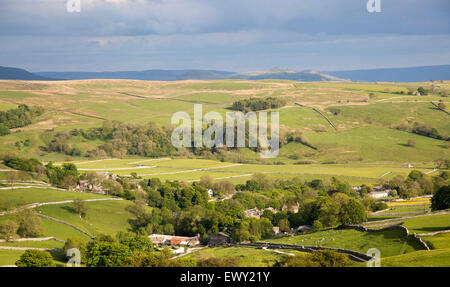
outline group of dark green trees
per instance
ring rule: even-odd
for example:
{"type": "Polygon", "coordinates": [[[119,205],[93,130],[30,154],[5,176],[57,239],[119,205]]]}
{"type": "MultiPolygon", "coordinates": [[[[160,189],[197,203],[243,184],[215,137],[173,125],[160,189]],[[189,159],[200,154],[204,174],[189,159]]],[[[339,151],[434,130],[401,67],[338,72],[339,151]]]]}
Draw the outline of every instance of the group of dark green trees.
{"type": "Polygon", "coordinates": [[[286,103],[286,100],[284,98],[276,97],[265,97],[267,98],[259,97],[252,97],[252,98],[240,100],[233,103],[231,109],[234,110],[245,112],[272,109],[283,107],[286,103]]]}
{"type": "Polygon", "coordinates": [[[26,126],[32,123],[32,121],[35,117],[39,116],[43,113],[43,109],[40,107],[30,107],[24,104],[20,104],[17,108],[4,111],[0,111],[0,136],[5,135],[10,133],[9,129],[18,128],[26,126]]]}

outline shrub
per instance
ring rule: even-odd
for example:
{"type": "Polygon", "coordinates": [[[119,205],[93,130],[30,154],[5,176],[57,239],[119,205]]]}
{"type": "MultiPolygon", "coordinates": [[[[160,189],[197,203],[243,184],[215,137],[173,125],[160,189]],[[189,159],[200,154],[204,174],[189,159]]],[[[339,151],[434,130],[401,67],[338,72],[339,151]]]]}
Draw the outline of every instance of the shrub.
{"type": "Polygon", "coordinates": [[[0,136],[2,136],[10,134],[10,132],[7,126],[2,123],[0,123],[0,136]]]}
{"type": "Polygon", "coordinates": [[[15,265],[19,267],[54,267],[56,266],[50,253],[48,252],[38,250],[34,249],[29,249],[31,250],[27,250],[20,256],[20,260],[16,261],[15,265]]]}
{"type": "Polygon", "coordinates": [[[68,238],[65,243],[63,248],[66,254],[69,249],[75,248],[79,250],[80,251],[81,259],[81,263],[86,263],[86,245],[85,241],[80,238],[74,237],[72,238],[68,238]]]}
{"type": "Polygon", "coordinates": [[[450,208],[450,185],[448,185],[440,188],[433,196],[431,200],[431,209],[434,210],[441,210],[450,208]]]}
{"type": "Polygon", "coordinates": [[[201,259],[197,261],[197,266],[200,267],[239,267],[240,265],[240,261],[239,257],[227,258],[209,257],[211,258],[201,259]]]}
{"type": "Polygon", "coordinates": [[[416,142],[414,140],[410,139],[409,138],[407,145],[411,147],[415,147],[416,146],[416,142]]]}
{"type": "Polygon", "coordinates": [[[127,258],[133,256],[128,246],[123,245],[117,242],[97,241],[89,243],[87,250],[87,267],[120,267],[124,265],[127,258]]]}
{"type": "Polygon", "coordinates": [[[347,255],[339,253],[335,251],[331,250],[317,250],[319,251],[314,251],[310,254],[306,256],[285,256],[273,266],[277,267],[343,267],[347,265],[351,262],[347,255]]]}
{"type": "Polygon", "coordinates": [[[241,112],[254,111],[263,110],[277,108],[284,106],[286,104],[286,100],[282,98],[268,97],[266,98],[251,98],[237,101],[233,103],[231,109],[234,110],[243,111],[241,112]]]}

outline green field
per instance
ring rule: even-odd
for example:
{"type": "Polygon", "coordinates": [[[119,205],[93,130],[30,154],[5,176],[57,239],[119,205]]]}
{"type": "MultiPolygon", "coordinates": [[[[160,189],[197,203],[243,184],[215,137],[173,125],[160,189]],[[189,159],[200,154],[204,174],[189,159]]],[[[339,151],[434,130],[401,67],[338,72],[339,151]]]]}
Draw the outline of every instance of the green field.
{"type": "Polygon", "coordinates": [[[15,263],[20,257],[23,253],[25,251],[21,250],[0,250],[0,266],[9,265],[14,265],[15,263]]]}
{"type": "Polygon", "coordinates": [[[27,241],[7,242],[0,242],[0,246],[19,247],[23,247],[42,248],[51,249],[58,248],[62,248],[64,244],[60,242],[53,240],[48,240],[44,241],[27,241]]]}
{"type": "Polygon", "coordinates": [[[393,206],[389,207],[389,209],[382,212],[380,212],[373,216],[382,216],[394,214],[407,214],[413,212],[425,212],[429,210],[430,208],[430,204],[424,204],[420,205],[415,205],[397,206],[393,206]]]}
{"type": "MultiPolygon", "coordinates": [[[[15,81],[3,81],[0,85],[0,110],[14,107],[19,103],[25,103],[29,105],[45,105],[46,112],[34,123],[2,138],[4,145],[0,145],[0,152],[18,152],[44,160],[62,161],[68,158],[78,160],[82,157],[43,152],[41,148],[43,141],[42,132],[53,129],[57,131],[100,126],[105,119],[133,123],[144,123],[152,121],[168,126],[173,112],[185,111],[192,115],[195,102],[203,104],[203,112],[214,111],[224,115],[234,100],[252,97],[284,97],[288,104],[280,110],[280,123],[283,129],[295,129],[303,132],[317,150],[313,150],[300,144],[294,148],[286,146],[281,148],[278,158],[270,161],[280,161],[291,163],[299,161],[351,163],[388,161],[400,163],[409,162],[431,162],[437,158],[445,158],[450,156],[450,151],[444,141],[392,129],[392,125],[417,121],[435,127],[441,135],[450,135],[449,115],[435,109],[428,101],[449,101],[436,94],[419,97],[394,94],[394,92],[407,92],[409,88],[416,89],[420,86],[429,87],[431,83],[377,83],[301,82],[272,80],[258,81],[237,80],[209,81],[152,82],[125,80],[87,80],[38,83],[22,83],[15,81]],[[334,130],[323,117],[311,109],[295,106],[295,102],[321,110],[337,126],[338,130],[334,130]],[[19,150],[13,143],[28,139],[32,141],[30,145],[19,150]],[[416,141],[416,146],[412,148],[405,145],[409,139],[416,141]],[[334,115],[329,108],[339,109],[339,114],[334,115]]],[[[84,152],[103,143],[93,140],[87,140],[75,137],[69,143],[74,145],[84,152]]],[[[447,87],[446,81],[441,87],[447,87]]],[[[258,158],[258,154],[250,156],[258,158]]]]}
{"type": "Polygon", "coordinates": [[[97,194],[75,192],[69,191],[48,189],[42,188],[27,188],[25,189],[12,189],[0,190],[0,198],[3,202],[7,202],[11,208],[28,204],[32,203],[36,203],[57,201],[61,201],[79,199],[91,199],[106,198],[106,196],[97,194]]]}
{"type": "Polygon", "coordinates": [[[59,219],[72,224],[94,236],[101,233],[114,235],[120,231],[127,231],[130,226],[128,220],[134,217],[125,209],[133,204],[129,201],[115,201],[86,202],[87,210],[85,218],[80,218],[73,210],[73,205],[71,204],[52,205],[40,207],[36,209],[43,214],[59,219]]]}
{"type": "Polygon", "coordinates": [[[309,246],[317,246],[347,249],[360,252],[365,254],[370,248],[376,248],[380,250],[382,258],[411,252],[423,249],[415,243],[405,239],[404,236],[400,230],[393,230],[376,233],[362,232],[355,230],[327,230],[303,235],[265,240],[269,242],[291,244],[309,246]]]}
{"type": "Polygon", "coordinates": [[[440,215],[437,215],[417,217],[418,218],[405,219],[403,225],[408,228],[411,233],[428,233],[437,231],[450,229],[450,214],[444,214],[440,215]]]}
{"type": "MultiPolygon", "coordinates": [[[[189,258],[194,258],[198,260],[205,259],[213,257],[226,258],[239,258],[240,266],[243,267],[269,267],[273,265],[277,260],[280,260],[283,255],[277,253],[272,250],[266,250],[254,248],[240,247],[218,247],[214,248],[206,248],[192,253],[185,256],[189,258]]],[[[298,255],[304,255],[307,253],[291,250],[282,250],[282,252],[290,253],[298,255]]]]}
{"type": "MultiPolygon", "coordinates": [[[[119,175],[128,176],[133,172],[144,178],[158,177],[162,180],[173,180],[196,181],[200,180],[201,176],[208,174],[218,181],[230,181],[236,183],[246,182],[254,173],[263,173],[272,178],[288,178],[299,177],[305,180],[330,178],[336,176],[346,180],[355,185],[366,183],[376,183],[380,177],[391,178],[397,175],[407,176],[411,169],[403,167],[401,164],[384,162],[376,163],[327,164],[292,164],[274,165],[252,164],[240,164],[210,160],[200,159],[175,159],[161,158],[157,159],[139,158],[132,158],[128,159],[110,159],[90,161],[76,161],[74,162],[81,171],[93,172],[96,171],[108,171],[119,175]]],[[[428,172],[432,170],[431,166],[427,164],[421,164],[415,167],[423,172],[428,172]]]]}
{"type": "Polygon", "coordinates": [[[423,251],[419,251],[410,253],[381,259],[381,266],[384,267],[450,267],[450,249],[438,249],[440,250],[423,251]]]}

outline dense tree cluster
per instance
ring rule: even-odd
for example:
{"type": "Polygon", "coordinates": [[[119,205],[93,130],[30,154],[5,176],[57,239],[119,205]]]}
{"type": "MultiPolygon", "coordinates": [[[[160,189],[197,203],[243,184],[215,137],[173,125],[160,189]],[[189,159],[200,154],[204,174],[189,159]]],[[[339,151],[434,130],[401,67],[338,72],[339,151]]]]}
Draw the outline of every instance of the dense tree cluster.
{"type": "Polygon", "coordinates": [[[447,140],[449,139],[449,135],[444,135],[439,133],[439,131],[435,128],[431,126],[424,123],[418,122],[416,121],[411,124],[407,123],[403,123],[393,126],[393,128],[413,133],[432,138],[442,140],[447,140]]]}
{"type": "Polygon", "coordinates": [[[159,124],[150,122],[145,125],[120,123],[115,121],[105,121],[102,127],[97,129],[92,129],[88,131],[78,130],[71,131],[73,136],[78,133],[87,139],[100,139],[108,142],[98,147],[99,150],[94,150],[87,152],[94,156],[102,151],[107,155],[115,157],[122,157],[126,155],[137,155],[149,157],[154,157],[164,155],[170,155],[174,153],[175,149],[171,143],[170,135],[170,131],[160,126],[159,124]]]}
{"type": "Polygon", "coordinates": [[[277,108],[282,107],[286,104],[286,100],[284,98],[276,97],[270,97],[264,98],[252,97],[252,98],[240,100],[233,103],[231,109],[244,112],[264,110],[277,108]]]}
{"type": "Polygon", "coordinates": [[[406,178],[406,179],[399,175],[391,179],[382,182],[382,184],[385,188],[394,190],[395,194],[405,199],[419,196],[424,195],[429,195],[433,194],[438,191],[441,187],[449,184],[449,172],[445,171],[441,172],[438,176],[433,177],[423,173],[418,170],[412,170],[406,178]]]}
{"type": "Polygon", "coordinates": [[[438,210],[449,209],[450,207],[450,185],[445,185],[447,186],[442,186],[433,196],[431,200],[431,209],[434,210],[438,210]]]}
{"type": "Polygon", "coordinates": [[[16,267],[55,267],[56,265],[50,253],[46,251],[43,251],[34,249],[30,249],[25,251],[15,263],[16,267]]]}
{"type": "Polygon", "coordinates": [[[8,155],[3,157],[3,161],[5,165],[14,169],[26,172],[28,172],[37,178],[43,179],[54,185],[66,188],[71,188],[77,185],[79,178],[78,172],[76,166],[70,163],[66,163],[61,166],[56,166],[51,162],[44,166],[41,162],[35,159],[27,159],[8,155]]]}
{"type": "Polygon", "coordinates": [[[24,104],[20,104],[17,108],[4,111],[0,111],[0,135],[4,135],[9,133],[9,129],[18,128],[26,126],[32,123],[33,119],[39,116],[43,113],[43,109],[40,107],[30,107],[24,104]]]}
{"type": "Polygon", "coordinates": [[[22,211],[14,214],[11,219],[6,220],[0,224],[0,235],[6,240],[11,241],[19,237],[23,238],[30,237],[38,237],[42,235],[43,231],[40,218],[35,214],[33,210],[26,209],[22,211]]]}
{"type": "Polygon", "coordinates": [[[142,234],[160,233],[193,236],[200,234],[204,242],[208,242],[208,233],[216,234],[221,231],[228,231],[235,241],[254,241],[266,238],[272,235],[274,226],[279,226],[282,231],[288,231],[293,227],[306,224],[326,227],[341,224],[351,224],[364,222],[366,209],[359,194],[353,191],[348,184],[335,178],[328,181],[317,180],[310,182],[304,182],[299,179],[273,181],[259,174],[245,183],[229,189],[242,191],[234,194],[232,198],[214,202],[209,202],[206,189],[215,185],[205,178],[199,183],[189,184],[169,181],[163,184],[157,179],[142,180],[141,184],[146,192],[145,201],[139,201],[128,210],[136,217],[132,221],[133,231],[142,234]],[[264,211],[261,218],[246,218],[244,210],[257,208],[264,211]],[[287,208],[299,203],[299,212],[294,212],[287,208]],[[330,196],[326,191],[332,189],[338,193],[330,196]],[[146,208],[147,204],[154,208],[150,211],[146,208]]]}

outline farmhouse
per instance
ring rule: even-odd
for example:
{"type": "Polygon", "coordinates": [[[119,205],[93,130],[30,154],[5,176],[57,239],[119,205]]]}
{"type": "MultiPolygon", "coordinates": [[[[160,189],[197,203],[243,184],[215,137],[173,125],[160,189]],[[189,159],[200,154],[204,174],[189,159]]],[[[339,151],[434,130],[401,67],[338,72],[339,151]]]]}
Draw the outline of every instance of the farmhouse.
{"type": "Polygon", "coordinates": [[[245,210],[245,213],[246,217],[260,218],[260,217],[263,213],[263,211],[258,209],[258,208],[255,207],[255,208],[245,210]]]}
{"type": "Polygon", "coordinates": [[[226,234],[222,232],[218,233],[220,234],[208,234],[209,240],[208,246],[212,247],[219,246],[227,244],[231,242],[231,238],[226,234]]]}
{"type": "Polygon", "coordinates": [[[187,237],[177,236],[158,234],[153,234],[147,237],[155,244],[158,245],[183,246],[194,246],[199,245],[200,242],[199,238],[201,237],[199,235],[192,237],[187,237]]]}
{"type": "MultiPolygon", "coordinates": [[[[285,211],[290,210],[295,213],[299,212],[298,211],[299,205],[298,201],[296,204],[291,206],[292,205],[286,205],[286,204],[282,206],[282,211],[285,211]]],[[[275,212],[274,212],[272,213],[277,213],[275,212]]]]}
{"type": "Polygon", "coordinates": [[[275,234],[275,235],[280,233],[280,231],[278,226],[274,226],[273,229],[273,234],[275,234]]]}
{"type": "Polygon", "coordinates": [[[386,190],[382,191],[376,191],[369,193],[369,196],[376,199],[379,198],[384,198],[389,196],[390,192],[390,190],[386,190]]]}
{"type": "Polygon", "coordinates": [[[100,194],[106,194],[106,193],[102,186],[98,184],[93,184],[91,183],[87,180],[80,180],[80,183],[76,186],[75,191],[84,192],[88,192],[100,194]]]}

